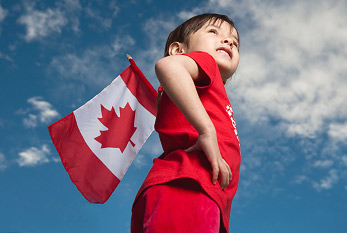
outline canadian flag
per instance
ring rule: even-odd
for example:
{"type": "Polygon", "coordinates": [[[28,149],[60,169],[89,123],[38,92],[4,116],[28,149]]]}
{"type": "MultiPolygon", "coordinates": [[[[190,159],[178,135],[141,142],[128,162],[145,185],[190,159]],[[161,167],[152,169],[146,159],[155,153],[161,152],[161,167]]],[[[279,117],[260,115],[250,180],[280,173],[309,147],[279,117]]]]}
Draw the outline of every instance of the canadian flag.
{"type": "Polygon", "coordinates": [[[156,114],[156,101],[157,93],[136,65],[132,58],[129,58],[130,66],[117,77],[113,82],[87,103],[60,120],[48,127],[53,142],[59,154],[63,164],[71,179],[81,193],[89,202],[96,203],[103,203],[107,201],[123,177],[142,146],[153,131],[156,114]]]}

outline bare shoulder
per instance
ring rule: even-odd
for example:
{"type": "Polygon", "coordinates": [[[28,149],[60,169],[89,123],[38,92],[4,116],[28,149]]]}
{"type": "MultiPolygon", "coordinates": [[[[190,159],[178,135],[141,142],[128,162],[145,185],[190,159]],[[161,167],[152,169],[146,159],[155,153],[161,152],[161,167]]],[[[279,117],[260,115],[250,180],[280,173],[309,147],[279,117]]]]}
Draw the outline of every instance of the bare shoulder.
{"type": "Polygon", "coordinates": [[[200,68],[195,61],[191,58],[187,56],[181,55],[171,55],[173,56],[169,56],[159,59],[161,60],[158,60],[155,66],[155,69],[158,76],[158,73],[167,72],[175,72],[173,73],[182,72],[188,72],[192,78],[193,80],[197,80],[199,77],[200,72],[201,74],[200,68]]]}

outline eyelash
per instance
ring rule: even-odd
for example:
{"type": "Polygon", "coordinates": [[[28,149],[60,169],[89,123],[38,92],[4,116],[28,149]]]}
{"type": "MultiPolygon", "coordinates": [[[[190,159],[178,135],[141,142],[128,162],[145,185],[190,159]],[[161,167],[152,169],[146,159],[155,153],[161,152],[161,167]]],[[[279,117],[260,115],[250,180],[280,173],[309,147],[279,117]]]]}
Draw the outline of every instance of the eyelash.
{"type": "MultiPolygon", "coordinates": [[[[215,29],[211,29],[207,32],[212,33],[213,33],[217,35],[217,30],[215,29]]],[[[233,43],[233,45],[237,48],[238,48],[238,44],[235,40],[233,43]]]]}
{"type": "Polygon", "coordinates": [[[211,29],[210,28],[209,33],[213,32],[211,33],[217,34],[217,30],[213,29],[211,29]]]}

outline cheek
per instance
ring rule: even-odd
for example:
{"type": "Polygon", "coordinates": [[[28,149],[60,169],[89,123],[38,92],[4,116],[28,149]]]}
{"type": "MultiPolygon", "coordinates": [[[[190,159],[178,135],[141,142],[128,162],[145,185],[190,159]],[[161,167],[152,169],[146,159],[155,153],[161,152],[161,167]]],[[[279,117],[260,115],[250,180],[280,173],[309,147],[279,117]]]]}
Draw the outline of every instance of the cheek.
{"type": "Polygon", "coordinates": [[[235,59],[236,68],[239,64],[239,58],[236,60],[235,59]]]}
{"type": "Polygon", "coordinates": [[[236,67],[239,65],[240,58],[238,54],[234,57],[233,61],[234,59],[234,65],[235,63],[236,67]]]}

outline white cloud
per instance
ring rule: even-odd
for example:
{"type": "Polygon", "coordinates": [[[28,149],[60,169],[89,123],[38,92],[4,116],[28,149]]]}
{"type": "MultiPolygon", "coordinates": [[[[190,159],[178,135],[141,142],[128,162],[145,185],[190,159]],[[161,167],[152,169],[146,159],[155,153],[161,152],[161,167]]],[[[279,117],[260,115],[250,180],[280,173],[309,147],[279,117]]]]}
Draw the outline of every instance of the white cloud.
{"type": "Polygon", "coordinates": [[[86,8],[85,10],[88,17],[93,19],[97,21],[99,23],[97,24],[100,28],[100,26],[106,29],[109,29],[112,25],[112,20],[111,18],[103,17],[103,13],[101,13],[97,11],[93,8],[86,8]]]}
{"type": "MultiPolygon", "coordinates": [[[[2,22],[2,20],[3,22],[6,17],[8,13],[8,11],[6,9],[2,8],[1,4],[0,7],[0,27],[2,22]]],[[[0,35],[1,33],[1,26],[0,28],[0,35]]]]}
{"type": "Polygon", "coordinates": [[[80,18],[79,20],[80,14],[80,13],[82,10],[83,9],[79,1],[80,0],[66,0],[62,1],[57,1],[56,4],[58,10],[64,13],[64,16],[66,16],[68,21],[70,22],[72,30],[76,33],[79,33],[80,31],[80,27],[79,29],[80,23],[80,18]]]}
{"type": "Polygon", "coordinates": [[[27,114],[29,115],[25,118],[23,118],[23,124],[28,128],[34,128],[38,126],[38,117],[36,115],[32,114],[27,114]]]}
{"type": "Polygon", "coordinates": [[[52,108],[52,105],[48,102],[43,100],[42,97],[33,97],[28,99],[28,103],[32,104],[32,106],[40,112],[39,116],[40,120],[40,122],[44,123],[48,123],[53,119],[59,116],[58,112],[52,108]]]}
{"type": "Polygon", "coordinates": [[[61,33],[62,29],[68,22],[68,21],[64,13],[59,9],[55,9],[53,10],[49,8],[45,11],[41,11],[34,9],[32,5],[26,5],[26,14],[21,16],[18,20],[18,22],[26,27],[26,33],[25,37],[26,41],[30,42],[36,39],[42,38],[54,33],[61,33]]]}
{"type": "Polygon", "coordinates": [[[143,26],[143,30],[148,38],[147,40],[149,43],[148,48],[142,49],[144,50],[137,51],[136,58],[137,63],[154,87],[159,86],[159,83],[156,77],[154,70],[155,62],[162,58],[164,54],[164,48],[167,37],[172,30],[177,26],[179,22],[178,23],[177,17],[171,17],[165,16],[165,18],[161,17],[157,18],[151,18],[144,22],[143,26]]]}
{"type": "Polygon", "coordinates": [[[77,11],[82,9],[81,5],[80,4],[79,0],[64,0],[64,4],[63,2],[65,8],[68,10],[76,11],[77,9],[77,11]]]}
{"type": "Polygon", "coordinates": [[[342,156],[342,160],[345,166],[347,166],[347,155],[343,155],[345,156],[342,156]]]}
{"type": "Polygon", "coordinates": [[[113,17],[117,16],[120,11],[119,2],[117,6],[117,1],[111,1],[109,5],[109,8],[113,10],[113,15],[112,15],[113,17]]]}
{"type": "Polygon", "coordinates": [[[47,156],[48,155],[50,154],[50,149],[49,151],[48,145],[44,144],[41,148],[34,147],[30,147],[30,148],[19,153],[19,157],[17,160],[17,162],[20,167],[27,166],[34,166],[45,163],[49,162],[49,160],[47,156]]]}
{"type": "Polygon", "coordinates": [[[4,59],[8,61],[9,62],[14,62],[14,60],[9,56],[8,55],[1,52],[0,53],[0,59],[4,59]]]}
{"type": "Polygon", "coordinates": [[[303,175],[299,175],[295,177],[292,183],[297,184],[302,184],[302,183],[307,181],[309,180],[307,176],[303,175]]]}
{"type": "Polygon", "coordinates": [[[53,58],[48,67],[48,72],[54,75],[55,80],[60,80],[57,87],[55,87],[55,91],[59,88],[59,92],[71,92],[71,88],[75,92],[84,92],[86,87],[99,90],[109,84],[119,73],[115,72],[122,72],[129,64],[127,60],[125,64],[120,61],[122,58],[124,62],[126,58],[126,53],[131,53],[133,46],[134,48],[135,40],[130,35],[125,34],[116,36],[110,45],[95,46],[95,47],[87,49],[82,54],[71,53],[59,56],[53,58]]]}
{"type": "Polygon", "coordinates": [[[134,166],[138,168],[141,168],[148,165],[147,161],[144,155],[139,153],[138,155],[137,153],[137,155],[133,163],[134,163],[134,166]]]}
{"type": "Polygon", "coordinates": [[[313,167],[326,168],[328,168],[332,166],[334,162],[331,160],[318,160],[313,163],[313,167]]]}
{"type": "Polygon", "coordinates": [[[108,7],[109,11],[101,11],[97,10],[94,4],[100,4],[100,2],[94,2],[93,5],[89,4],[84,10],[88,18],[93,19],[91,20],[92,22],[88,24],[90,25],[89,26],[97,30],[104,29],[109,29],[112,27],[113,19],[114,18],[118,15],[119,11],[120,11],[119,2],[115,0],[111,0],[113,1],[109,1],[108,7]]]}
{"type": "Polygon", "coordinates": [[[1,4],[0,6],[0,23],[5,19],[8,13],[8,11],[6,9],[2,8],[1,4]]]}
{"type": "Polygon", "coordinates": [[[323,179],[320,180],[320,182],[313,182],[313,186],[316,190],[321,191],[322,189],[326,189],[326,190],[330,189],[338,182],[339,178],[336,170],[334,169],[333,169],[329,171],[329,175],[323,179]]]}
{"type": "MultiPolygon", "coordinates": [[[[81,83],[90,87],[104,87],[113,79],[115,74],[111,71],[118,65],[116,64],[112,65],[109,63],[115,62],[115,58],[113,61],[110,60],[111,56],[114,56],[113,49],[108,46],[104,46],[91,49],[87,49],[84,53],[80,55],[76,54],[69,54],[53,58],[49,66],[49,70],[53,73],[58,72],[59,76],[58,79],[70,79],[70,84],[73,84],[72,80],[79,82],[79,87],[81,83]]],[[[65,82],[60,82],[59,85],[65,85],[65,82]]]]}
{"type": "Polygon", "coordinates": [[[6,159],[4,154],[0,152],[0,171],[4,171],[7,167],[7,164],[6,159]]]}
{"type": "Polygon", "coordinates": [[[346,122],[342,124],[340,123],[331,123],[329,126],[328,133],[330,137],[337,141],[344,142],[346,142],[347,140],[347,122],[346,122]]]}
{"type": "Polygon", "coordinates": [[[135,39],[133,38],[129,35],[123,35],[117,37],[112,44],[112,47],[113,51],[109,53],[111,57],[118,56],[119,56],[120,52],[130,48],[135,45],[135,39]]]}
{"type": "MultiPolygon", "coordinates": [[[[37,127],[39,122],[40,123],[47,124],[51,122],[54,119],[60,116],[58,112],[54,109],[50,103],[46,101],[44,101],[42,97],[32,97],[27,100],[28,103],[32,105],[32,106],[28,111],[32,113],[27,114],[27,117],[23,118],[23,123],[26,127],[31,128],[37,127]],[[35,114],[33,113],[31,112],[35,112],[35,114]]],[[[23,111],[24,114],[26,114],[26,111],[23,111]]]]}

